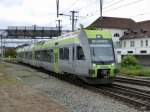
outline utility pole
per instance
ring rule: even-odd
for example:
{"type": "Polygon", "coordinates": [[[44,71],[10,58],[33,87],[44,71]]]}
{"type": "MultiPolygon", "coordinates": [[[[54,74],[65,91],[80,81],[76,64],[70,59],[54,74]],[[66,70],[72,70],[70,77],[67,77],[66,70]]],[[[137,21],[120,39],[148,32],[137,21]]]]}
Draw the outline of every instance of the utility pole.
{"type": "MultiPolygon", "coordinates": [[[[103,19],[103,0],[100,0],[100,19],[103,19]]],[[[99,29],[102,30],[102,28],[99,29]]],[[[101,23],[100,22],[100,24],[101,24],[101,23]]]]}
{"type": "Polygon", "coordinates": [[[59,16],[59,0],[56,0],[57,12],[57,19],[59,16]]]}
{"type": "Polygon", "coordinates": [[[55,21],[59,22],[58,23],[58,28],[60,35],[61,33],[61,20],[59,19],[55,21]]]}
{"type": "Polygon", "coordinates": [[[3,35],[0,35],[1,39],[1,61],[3,61],[3,35]]]}
{"type": "Polygon", "coordinates": [[[56,0],[57,13],[57,19],[59,20],[55,20],[58,22],[58,27],[59,33],[61,36],[61,20],[59,18],[59,0],[56,0]]]}
{"type": "Polygon", "coordinates": [[[71,13],[71,15],[67,15],[62,13],[58,14],[62,16],[67,16],[71,18],[72,26],[72,32],[73,32],[75,28],[75,24],[77,21],[77,17],[79,17],[74,15],[79,12],[75,11],[70,11],[71,13]],[[76,18],[75,19],[75,17],[76,17],[76,18]]]}
{"type": "Polygon", "coordinates": [[[75,22],[78,20],[76,19],[75,18],[75,13],[77,13],[77,11],[70,11],[72,14],[72,31],[73,33],[75,26],[75,22]]]}
{"type": "Polygon", "coordinates": [[[102,17],[103,9],[103,0],[100,0],[100,17],[102,17]]]}

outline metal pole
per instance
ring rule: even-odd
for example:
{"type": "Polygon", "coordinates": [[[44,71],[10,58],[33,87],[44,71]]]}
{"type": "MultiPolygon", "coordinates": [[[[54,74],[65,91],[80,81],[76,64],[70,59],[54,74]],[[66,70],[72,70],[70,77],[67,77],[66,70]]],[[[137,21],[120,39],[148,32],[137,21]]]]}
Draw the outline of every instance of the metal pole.
{"type": "Polygon", "coordinates": [[[103,0],[100,0],[100,17],[102,17],[103,7],[103,0]]]}
{"type": "Polygon", "coordinates": [[[75,11],[72,11],[72,33],[74,30],[74,15],[75,11]]]}
{"type": "Polygon", "coordinates": [[[56,0],[57,10],[57,19],[59,16],[59,0],[56,0]]]}
{"type": "Polygon", "coordinates": [[[78,13],[75,11],[70,11],[72,14],[72,33],[74,31],[75,25],[75,13],[78,13]]]}
{"type": "Polygon", "coordinates": [[[2,35],[0,35],[1,37],[1,61],[3,61],[3,42],[2,37],[3,39],[2,35]]]}
{"type": "Polygon", "coordinates": [[[4,35],[3,44],[4,42],[3,49],[3,58],[5,58],[5,37],[4,35]]]}
{"type": "Polygon", "coordinates": [[[0,46],[1,50],[0,48],[1,54],[1,62],[2,60],[2,35],[0,35],[1,41],[1,48],[0,46]]]}

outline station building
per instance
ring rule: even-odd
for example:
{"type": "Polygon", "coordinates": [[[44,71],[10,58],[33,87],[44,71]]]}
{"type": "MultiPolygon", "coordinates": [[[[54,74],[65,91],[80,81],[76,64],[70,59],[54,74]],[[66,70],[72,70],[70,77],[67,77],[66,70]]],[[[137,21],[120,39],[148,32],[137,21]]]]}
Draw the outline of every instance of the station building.
{"type": "Polygon", "coordinates": [[[126,55],[132,55],[136,56],[138,60],[141,65],[150,66],[150,20],[147,21],[137,22],[137,27],[134,29],[130,30],[126,32],[125,32],[124,36],[122,36],[120,40],[122,44],[121,53],[122,57],[126,55]]]}

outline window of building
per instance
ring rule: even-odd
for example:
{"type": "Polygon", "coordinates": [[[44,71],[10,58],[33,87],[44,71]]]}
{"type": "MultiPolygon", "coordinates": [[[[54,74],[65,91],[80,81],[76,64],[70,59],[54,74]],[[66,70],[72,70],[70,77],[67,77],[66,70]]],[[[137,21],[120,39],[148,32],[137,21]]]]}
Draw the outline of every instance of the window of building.
{"type": "Polygon", "coordinates": [[[119,48],[121,47],[121,42],[116,42],[116,46],[114,47],[119,48]]]}
{"type": "Polygon", "coordinates": [[[132,47],[136,46],[135,45],[134,41],[130,41],[130,46],[132,47]]]}
{"type": "Polygon", "coordinates": [[[115,33],[114,36],[115,37],[120,37],[119,33],[115,33]]]}
{"type": "Polygon", "coordinates": [[[83,50],[81,46],[77,46],[77,59],[80,60],[85,60],[85,58],[83,50]]]}
{"type": "Polygon", "coordinates": [[[126,41],[124,41],[124,47],[126,47],[126,41]]]}
{"type": "Polygon", "coordinates": [[[117,54],[121,54],[121,51],[117,51],[117,54]]]}
{"type": "Polygon", "coordinates": [[[132,54],[134,52],[132,51],[128,51],[129,54],[132,54]]]}
{"type": "Polygon", "coordinates": [[[141,40],[141,47],[143,47],[143,40],[141,40]]]}
{"type": "Polygon", "coordinates": [[[139,52],[142,53],[144,54],[148,52],[146,50],[142,50],[142,51],[139,52]]]}
{"type": "Polygon", "coordinates": [[[148,46],[148,40],[145,41],[146,46],[148,46]]]}

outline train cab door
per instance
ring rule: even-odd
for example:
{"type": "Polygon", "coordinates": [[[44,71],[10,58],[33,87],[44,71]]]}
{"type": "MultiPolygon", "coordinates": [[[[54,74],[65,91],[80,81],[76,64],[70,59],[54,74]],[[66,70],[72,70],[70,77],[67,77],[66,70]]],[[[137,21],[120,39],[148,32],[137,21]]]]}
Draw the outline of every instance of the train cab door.
{"type": "Polygon", "coordinates": [[[59,49],[58,48],[54,48],[54,70],[57,74],[59,72],[59,68],[58,59],[58,55],[59,49]]]}
{"type": "Polygon", "coordinates": [[[75,47],[74,60],[73,65],[75,73],[75,74],[80,75],[88,74],[87,73],[87,69],[86,71],[88,64],[86,63],[85,56],[83,50],[81,46],[77,46],[75,47]]]}

